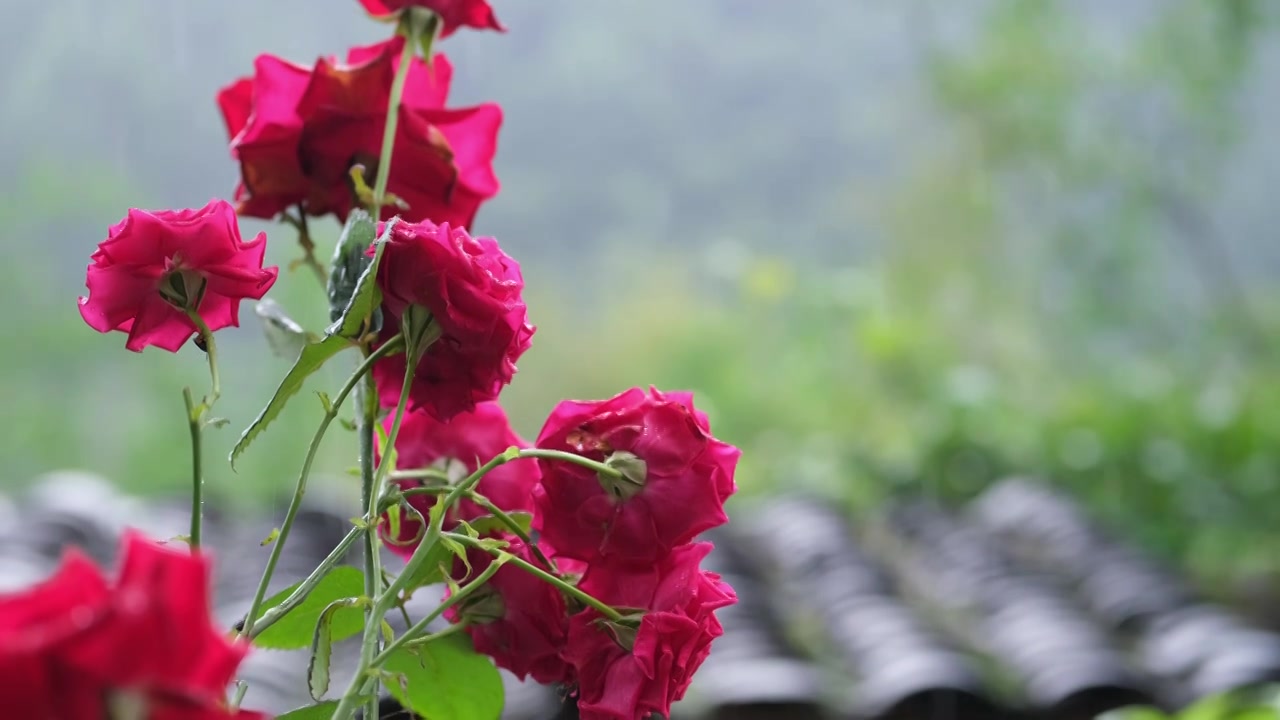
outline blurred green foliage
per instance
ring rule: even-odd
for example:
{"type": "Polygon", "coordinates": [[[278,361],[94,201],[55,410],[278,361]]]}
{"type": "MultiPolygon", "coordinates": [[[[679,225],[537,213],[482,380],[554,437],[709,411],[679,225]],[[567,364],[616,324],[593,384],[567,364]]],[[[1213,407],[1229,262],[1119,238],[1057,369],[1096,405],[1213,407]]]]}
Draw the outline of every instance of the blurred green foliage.
{"type": "MultiPolygon", "coordinates": [[[[799,487],[834,494],[864,513],[894,494],[921,491],[960,501],[1005,473],[1039,473],[1068,487],[1099,515],[1158,553],[1189,566],[1211,591],[1229,592],[1241,578],[1280,576],[1280,378],[1273,347],[1280,307],[1266,264],[1238,261],[1266,255],[1249,236],[1275,227],[1265,188],[1241,185],[1228,170],[1260,137],[1248,94],[1258,87],[1260,48],[1275,48],[1276,8],[1266,1],[1123,3],[1097,17],[1066,1],[996,0],[966,14],[936,2],[911,5],[913,47],[885,49],[887,56],[915,58],[915,85],[870,98],[842,91],[840,38],[870,38],[892,23],[868,3],[825,3],[812,19],[772,3],[682,5],[678,24],[658,23],[626,3],[573,12],[510,7],[511,38],[458,38],[454,63],[507,108],[502,198],[482,214],[479,231],[494,232],[525,265],[536,342],[504,400],[521,432],[532,437],[554,403],[565,397],[605,397],[635,384],[694,389],[718,435],[745,448],[740,480],[744,495],[799,487]],[[879,106],[892,101],[916,111],[897,135],[891,170],[879,155],[839,175],[822,157],[855,158],[846,128],[894,124],[879,106]],[[616,145],[617,168],[600,167],[610,122],[636,145],[616,145]],[[819,108],[782,124],[780,111],[819,108]],[[532,65],[540,76],[504,78],[532,65]],[[809,34],[784,43],[797,26],[809,34]]],[[[182,491],[188,466],[180,387],[207,383],[197,351],[129,355],[119,337],[101,337],[82,326],[70,299],[93,243],[128,207],[169,200],[171,188],[196,180],[175,163],[158,171],[118,162],[72,133],[43,157],[13,150],[19,179],[0,198],[8,249],[76,236],[0,266],[1,327],[10,349],[0,360],[0,390],[9,418],[0,445],[11,486],[61,466],[89,467],[141,492],[182,491]]],[[[209,470],[211,494],[229,499],[279,498],[291,484],[321,407],[300,396],[233,472],[216,462],[209,470]]],[[[211,458],[225,453],[288,367],[268,354],[246,306],[243,331],[223,333],[226,377],[219,411],[233,426],[213,434],[211,458]]],[[[303,270],[284,277],[272,295],[313,331],[325,325],[323,292],[303,270]]],[[[21,65],[0,119],[8,125],[31,124],[33,98],[59,76],[21,65]]],[[[213,92],[161,74],[137,102],[157,114],[213,92]]],[[[192,144],[183,131],[217,137],[215,110],[209,102],[192,124],[161,128],[152,139],[161,155],[192,144]]],[[[320,461],[335,488],[353,491],[343,471],[354,462],[354,442],[335,431],[320,461]]],[[[99,49],[95,76],[157,60],[139,46],[122,58],[99,49]]],[[[210,33],[221,55],[235,51],[231,67],[250,68],[253,41],[210,33]]],[[[350,358],[331,363],[303,391],[332,390],[352,367],[350,358]]],[[[296,255],[287,229],[275,228],[269,258],[283,265],[296,255]]],[[[56,60],[61,36],[50,29],[24,40],[56,60]]],[[[230,188],[234,169],[212,151],[197,162],[225,168],[214,186],[230,188]]],[[[314,34],[335,23],[309,14],[297,21],[314,34]]],[[[127,143],[137,130],[112,119],[107,129],[127,143]]],[[[222,10],[198,9],[184,19],[212,23],[222,10]]]]}

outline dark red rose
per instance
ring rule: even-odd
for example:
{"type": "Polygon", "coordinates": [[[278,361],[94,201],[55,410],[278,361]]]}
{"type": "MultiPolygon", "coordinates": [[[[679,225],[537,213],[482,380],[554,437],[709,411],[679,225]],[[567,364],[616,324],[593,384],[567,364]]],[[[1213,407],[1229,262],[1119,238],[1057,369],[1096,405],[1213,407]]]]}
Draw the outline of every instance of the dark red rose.
{"type": "MultiPolygon", "coordinates": [[[[239,80],[220,91],[218,100],[231,140],[231,154],[241,162],[242,182],[236,193],[240,214],[270,219],[301,203],[309,215],[335,214],[342,222],[357,203],[348,170],[357,163],[364,165],[368,185],[374,184],[392,85],[404,39],[398,37],[384,43],[350,50],[345,65],[332,58],[321,58],[311,70],[267,54],[256,58],[254,78],[239,80]]],[[[495,103],[460,109],[445,109],[453,69],[446,57],[437,54],[429,66],[417,56],[412,60],[400,108],[387,191],[409,204],[405,211],[388,205],[382,215],[470,226],[481,204],[498,193],[499,185],[492,166],[503,111],[495,103]]]]}
{"type": "MultiPolygon", "coordinates": [[[[483,464],[512,446],[527,447],[527,443],[512,430],[505,412],[496,402],[478,403],[473,411],[461,413],[447,423],[442,423],[424,411],[411,412],[403,419],[396,445],[398,469],[436,468],[450,475],[455,482],[464,478],[483,464]]],[[[532,511],[531,493],[539,478],[537,464],[528,461],[505,463],[487,473],[478,484],[476,490],[506,512],[532,511]]],[[[388,546],[398,554],[408,558],[417,546],[411,540],[420,536],[424,529],[420,520],[411,513],[403,513],[399,537],[388,546]]],[[[487,510],[467,499],[462,499],[447,519],[450,526],[460,520],[469,521],[488,514],[487,510]]],[[[437,498],[431,495],[412,495],[407,500],[425,519],[437,498]]],[[[430,481],[405,480],[398,482],[402,488],[410,488],[430,481]]],[[[389,430],[393,418],[389,415],[384,424],[389,430]]]]}
{"type": "MultiPolygon", "coordinates": [[[[477,651],[489,655],[497,665],[510,671],[523,680],[528,675],[541,684],[567,683],[571,678],[571,668],[559,657],[567,638],[568,618],[564,598],[555,587],[511,564],[506,564],[482,588],[447,613],[447,618],[456,623],[464,618],[469,622],[467,630],[477,651]]],[[[483,572],[493,561],[492,554],[472,549],[468,554],[472,579],[483,572]]],[[[512,536],[503,536],[509,543],[508,552],[535,565],[540,563],[524,543],[512,536]]],[[[468,576],[463,564],[455,561],[454,577],[462,584],[468,576]]]]}
{"type": "MultiPolygon", "coordinates": [[[[518,263],[504,253],[492,237],[473,238],[462,228],[424,223],[396,223],[392,228],[377,275],[387,328],[399,329],[402,314],[412,305],[428,310],[441,335],[427,350],[417,365],[408,403],[409,410],[422,409],[443,422],[484,402],[494,400],[516,372],[516,360],[529,348],[535,328],[527,322],[527,309],[522,297],[523,281],[518,263]]],[[[374,365],[373,372],[383,405],[393,408],[398,402],[406,365],[406,354],[400,352],[374,365]]]]}
{"type": "Polygon", "coordinates": [[[189,551],[165,548],[133,532],[124,538],[123,564],[118,581],[112,586],[89,560],[76,551],[69,551],[58,571],[47,581],[20,593],[0,597],[0,705],[11,715],[25,717],[106,717],[108,703],[133,702],[145,704],[151,717],[166,720],[265,720],[265,715],[244,711],[233,714],[224,709],[226,690],[249,646],[229,642],[214,625],[209,610],[209,566],[207,558],[189,551]]]}
{"type": "Polygon", "coordinates": [[[365,10],[376,18],[383,19],[396,14],[405,8],[413,6],[429,9],[441,17],[442,27],[441,37],[450,35],[460,27],[505,31],[504,27],[499,23],[494,12],[486,0],[359,0],[365,10]]]}
{"type": "Polygon", "coordinates": [[[126,348],[139,353],[147,345],[174,352],[198,330],[183,308],[192,308],[212,330],[238,325],[238,309],[242,298],[261,299],[277,279],[277,267],[262,268],[266,238],[262,232],[249,243],[242,243],[234,209],[226,201],[214,200],[200,210],[160,211],[130,210],[125,218],[109,230],[109,236],[95,251],[85,279],[91,295],[79,298],[80,313],[86,322],[101,333],[116,330],[128,333],[126,348]]]}
{"type": "Polygon", "coordinates": [[[612,480],[580,466],[562,461],[540,460],[543,481],[535,490],[535,527],[564,555],[586,561],[615,557],[634,562],[655,561],[703,531],[727,521],[722,504],[735,490],[733,477],[740,450],[711,437],[705,416],[695,410],[687,393],[664,394],[652,388],[647,395],[637,387],[605,401],[588,402],[566,401],[556,407],[537,438],[536,447],[573,452],[598,461],[607,461],[624,471],[624,479],[612,480]]]}

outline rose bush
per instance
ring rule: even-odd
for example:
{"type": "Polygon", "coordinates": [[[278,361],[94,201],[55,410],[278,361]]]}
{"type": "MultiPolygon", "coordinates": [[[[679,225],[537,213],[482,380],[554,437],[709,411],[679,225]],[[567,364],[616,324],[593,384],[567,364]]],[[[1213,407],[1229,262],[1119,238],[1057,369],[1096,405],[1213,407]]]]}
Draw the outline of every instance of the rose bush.
{"type": "Polygon", "coordinates": [[[202,550],[203,430],[221,423],[207,414],[220,395],[215,332],[237,324],[240,300],[263,298],[279,271],[262,267],[266,236],[242,243],[233,206],[218,200],[197,211],[130,211],[93,254],[79,311],[99,332],[126,331],[131,351],[151,345],[176,352],[195,332],[209,364],[211,391],[200,400],[183,388],[193,455],[190,553],[129,535],[119,580],[112,584],[84,557],[72,552],[56,576],[27,592],[0,598],[0,707],[24,717],[253,720],[263,716],[240,708],[245,686],[229,699],[226,692],[251,642],[279,649],[311,649],[307,686],[316,705],[297,709],[304,716],[351,720],[360,706],[372,718],[383,687],[420,716],[493,720],[501,712],[498,667],[561,688],[576,700],[584,720],[633,720],[670,712],[722,630],[713,613],[734,600],[733,591],[699,565],[711,546],[694,542],[700,532],[724,523],[739,451],[716,437],[689,394],[633,389],[605,401],[563,401],[551,414],[532,448],[514,432],[497,400],[533,339],[520,266],[493,240],[467,231],[482,203],[499,191],[492,165],[502,113],[498,105],[446,109],[453,66],[431,44],[459,27],[503,29],[483,0],[361,0],[368,13],[396,22],[396,37],[307,68],[265,54],[256,59],[254,75],[223,88],[217,99],[242,173],[237,213],[291,223],[328,300],[329,327],[310,333],[276,309],[259,309],[295,363],[232,450],[232,461],[257,439],[312,374],[345,349],[359,351],[355,369],[335,394],[318,393],[324,414],[302,463],[289,508],[272,538],[265,571],[233,640],[211,628],[207,557],[202,550]],[[308,577],[268,599],[267,590],[296,518],[319,447],[350,396],[355,397],[361,498],[348,535],[308,577]],[[386,619],[424,587],[442,581],[449,590],[441,604],[398,635],[386,619]],[[328,701],[331,644],[358,632],[359,662],[347,688],[328,701]],[[345,224],[328,271],[315,258],[306,217],[330,213],[345,224]],[[360,580],[335,570],[355,543],[362,544],[360,580]],[[406,561],[402,568],[382,568],[383,541],[406,561]],[[427,626],[442,615],[455,625],[428,635],[427,626]]]}

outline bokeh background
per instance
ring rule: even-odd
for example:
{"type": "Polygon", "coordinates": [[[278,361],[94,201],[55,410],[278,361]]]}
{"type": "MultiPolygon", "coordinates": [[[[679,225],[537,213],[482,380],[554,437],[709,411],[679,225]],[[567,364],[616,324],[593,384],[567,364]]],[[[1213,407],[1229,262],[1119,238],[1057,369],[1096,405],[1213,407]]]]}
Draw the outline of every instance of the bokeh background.
{"type": "MultiPolygon", "coordinates": [[[[536,338],[504,400],[520,431],[531,438],[558,399],[605,397],[635,384],[695,390],[718,435],[745,449],[739,483],[746,498],[789,487],[829,494],[861,513],[900,493],[962,500],[1009,472],[1048,476],[1152,553],[1184,567],[1207,592],[1274,614],[1280,606],[1280,379],[1275,347],[1280,326],[1280,142],[1280,7],[1269,0],[789,0],[598,2],[496,1],[508,34],[459,33],[441,46],[456,62],[453,105],[495,100],[507,111],[497,164],[503,193],[482,210],[474,231],[494,235],[524,265],[536,338]]],[[[306,63],[385,36],[350,0],[184,2],[61,0],[34,4],[6,0],[0,31],[0,238],[2,477],[10,491],[53,469],[88,468],[137,493],[185,493],[189,459],[180,387],[208,384],[199,351],[126,353],[122,338],[87,329],[75,311],[89,253],[129,207],[195,207],[232,192],[238,177],[213,96],[265,51],[306,63]]],[[[221,333],[227,427],[210,435],[209,491],[215,502],[264,503],[281,510],[321,407],[304,393],[232,471],[220,460],[289,366],[270,354],[251,306],[244,306],[241,330],[221,333]]],[[[322,328],[327,305],[306,270],[284,276],[271,295],[312,329],[322,328]]],[[[334,432],[324,451],[322,490],[352,492],[355,438],[334,432]]],[[[283,266],[299,254],[291,228],[246,221],[245,232],[269,231],[269,260],[283,266]]],[[[334,389],[351,365],[335,361],[307,389],[334,389]]],[[[328,220],[312,225],[326,254],[339,229],[328,220]]]]}

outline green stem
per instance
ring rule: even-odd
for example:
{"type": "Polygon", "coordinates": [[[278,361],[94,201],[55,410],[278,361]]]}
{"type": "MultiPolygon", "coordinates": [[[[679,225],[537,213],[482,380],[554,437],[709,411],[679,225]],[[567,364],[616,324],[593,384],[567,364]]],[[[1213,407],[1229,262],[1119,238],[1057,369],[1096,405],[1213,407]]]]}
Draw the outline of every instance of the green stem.
{"type": "Polygon", "coordinates": [[[376,222],[381,219],[381,209],[384,204],[388,184],[400,108],[408,73],[412,64],[415,47],[418,43],[423,28],[416,20],[418,13],[411,13],[407,35],[399,59],[399,64],[391,88],[375,183],[373,191],[373,202],[372,215],[376,222]]]}
{"type": "Polygon", "coordinates": [[[438,606],[430,613],[415,623],[373,659],[371,667],[376,667],[385,662],[394,651],[409,643],[430,624],[451,608],[464,600],[485,584],[501,567],[503,563],[493,562],[479,575],[472,581],[463,586],[438,606]]]}
{"type": "Polygon", "coordinates": [[[420,468],[404,471],[392,471],[389,476],[391,480],[414,480],[427,479],[439,481],[446,483],[449,482],[449,476],[445,471],[435,468],[420,468]]]}
{"type": "Polygon", "coordinates": [[[526,448],[519,451],[519,458],[532,458],[564,461],[579,465],[614,478],[623,478],[622,472],[602,462],[595,461],[577,454],[562,451],[536,448],[526,448]]]}
{"type": "Polygon", "coordinates": [[[203,491],[202,446],[202,434],[206,412],[210,410],[220,395],[220,381],[217,360],[217,348],[213,333],[200,315],[193,309],[188,309],[186,313],[189,319],[196,325],[203,343],[208,362],[211,381],[211,390],[209,395],[205,396],[200,404],[196,405],[189,387],[182,389],[187,415],[192,451],[192,500],[189,539],[190,546],[194,549],[200,546],[202,537],[203,491]]]}
{"type": "Polygon", "coordinates": [[[442,496],[447,495],[452,491],[451,487],[444,485],[436,486],[424,486],[407,488],[400,491],[404,497],[408,497],[416,495],[427,495],[442,496]]]}
{"type": "MultiPolygon", "coordinates": [[[[413,349],[406,347],[407,358],[406,369],[398,402],[388,435],[386,447],[382,454],[382,461],[378,463],[373,482],[376,496],[373,503],[365,505],[372,518],[377,518],[378,500],[380,500],[381,489],[384,487],[393,465],[387,461],[396,445],[406,411],[408,398],[411,390],[416,368],[415,358],[420,358],[423,348],[413,349]]],[[[406,345],[414,344],[414,340],[405,333],[406,345]]]]}
{"type": "Polygon", "coordinates": [[[353,527],[324,560],[298,586],[283,602],[265,612],[253,626],[250,638],[255,638],[282,618],[289,612],[306,600],[310,593],[329,572],[339,564],[356,540],[363,536],[363,529],[353,527]]]}
{"type": "MultiPolygon", "coordinates": [[[[544,554],[520,524],[515,521],[512,517],[486,497],[475,491],[467,491],[465,497],[488,511],[505,526],[508,531],[515,535],[528,546],[534,555],[545,567],[554,572],[557,568],[544,554]]],[[[408,488],[400,492],[405,497],[416,495],[433,495],[440,496],[449,493],[451,489],[444,486],[408,488]]]]}
{"type": "Polygon", "coordinates": [[[401,348],[402,336],[396,335],[390,338],[380,347],[367,357],[346,381],[324,416],[311,441],[295,486],[295,491],[264,571],[247,614],[244,626],[239,634],[242,637],[252,637],[255,619],[303,499],[307,482],[314,460],[328,427],[337,416],[339,410],[346,398],[377,361],[401,348]]]}
{"type": "Polygon", "coordinates": [[[415,647],[423,645],[466,630],[469,624],[465,622],[460,622],[448,626],[436,632],[418,638],[407,643],[407,647],[415,647]]]}
{"type": "MultiPolygon", "coordinates": [[[[360,427],[361,453],[362,498],[369,522],[366,539],[365,565],[366,597],[377,598],[381,588],[378,582],[382,576],[379,555],[381,548],[377,530],[380,519],[379,507],[384,483],[392,463],[387,462],[392,456],[402,424],[413,382],[418,348],[405,348],[409,354],[400,394],[385,448],[376,471],[374,467],[373,436],[377,410],[376,388],[372,385],[372,378],[362,386],[364,416],[360,427]]],[[[380,649],[382,615],[374,616],[374,608],[371,604],[366,610],[366,631],[363,638],[361,666],[367,669],[374,666],[373,662],[380,649]]],[[[366,717],[376,717],[379,678],[373,676],[372,681],[372,707],[366,711],[366,717]]],[[[416,345],[418,340],[405,337],[408,344],[416,345]]]]}
{"type": "MultiPolygon", "coordinates": [[[[364,536],[364,589],[366,597],[373,598],[378,596],[381,576],[380,557],[381,544],[378,535],[379,517],[376,513],[380,492],[375,483],[374,450],[375,427],[377,423],[378,397],[372,378],[368,376],[360,385],[357,395],[360,408],[358,428],[360,447],[361,495],[368,521],[364,536]]],[[[370,667],[369,663],[378,650],[381,637],[380,629],[381,617],[374,619],[373,606],[365,607],[366,623],[363,639],[360,666],[366,670],[370,667]]],[[[368,679],[372,682],[372,691],[364,713],[366,718],[377,717],[379,679],[374,676],[368,679]]],[[[409,386],[406,382],[400,405],[401,409],[409,386]]],[[[412,363],[407,363],[406,376],[412,373],[412,363]]]]}
{"type": "Polygon", "coordinates": [[[189,536],[189,544],[194,549],[199,548],[201,542],[203,499],[203,481],[201,443],[202,433],[201,422],[203,414],[195,404],[189,387],[183,387],[183,396],[187,412],[192,451],[193,479],[191,512],[189,536]]]}
{"type": "Polygon", "coordinates": [[[202,416],[204,411],[210,409],[220,396],[220,379],[217,361],[217,353],[216,344],[213,333],[200,315],[195,310],[189,309],[185,313],[197,327],[205,346],[204,350],[207,356],[211,380],[211,393],[203,399],[200,410],[202,416]]]}
{"type": "Polygon", "coordinates": [[[443,522],[448,508],[453,506],[467,491],[471,489],[491,470],[507,462],[506,454],[497,456],[478,469],[450,490],[448,494],[441,503],[445,510],[434,514],[423,538],[401,572],[383,594],[375,603],[375,612],[380,618],[396,601],[397,596],[402,592],[420,567],[426,560],[443,531],[443,522]]]}
{"type": "Polygon", "coordinates": [[[506,561],[520,568],[526,572],[554,586],[562,592],[576,599],[599,612],[608,619],[615,622],[622,620],[622,615],[616,610],[573,585],[502,549],[488,546],[481,540],[467,535],[449,532],[441,536],[468,547],[482,550],[498,558],[506,557],[506,561]]]}
{"type": "Polygon", "coordinates": [[[487,510],[505,526],[511,533],[515,535],[528,547],[535,558],[546,568],[552,572],[556,572],[556,567],[545,555],[524,529],[509,515],[486,497],[470,490],[465,497],[487,510]]]}

